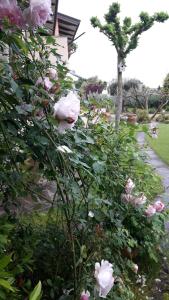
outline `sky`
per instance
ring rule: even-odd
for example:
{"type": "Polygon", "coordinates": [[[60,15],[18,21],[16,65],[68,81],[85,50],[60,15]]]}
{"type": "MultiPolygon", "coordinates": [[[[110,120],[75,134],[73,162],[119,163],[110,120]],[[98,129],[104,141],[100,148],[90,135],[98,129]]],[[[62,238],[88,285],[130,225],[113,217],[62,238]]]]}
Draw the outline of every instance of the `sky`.
{"type": "MultiPolygon", "coordinates": [[[[88,78],[93,76],[97,76],[101,79],[109,82],[117,77],[117,57],[115,48],[104,34],[100,33],[98,29],[93,28],[90,23],[90,18],[93,16],[97,16],[104,22],[103,14],[107,13],[109,6],[112,4],[113,0],[59,0],[59,12],[66,14],[81,20],[81,23],[78,30],[77,36],[84,32],[86,33],[77,40],[78,49],[75,54],[72,55],[69,61],[69,68],[84,78],[88,78]]],[[[136,78],[142,81],[146,85],[152,88],[155,88],[162,85],[165,77],[169,71],[169,20],[164,23],[157,23],[150,29],[142,34],[140,38],[138,47],[130,53],[126,60],[126,69],[123,75],[124,78],[136,78]]],[[[122,19],[126,16],[130,16],[134,22],[138,21],[139,12],[145,11],[152,15],[155,12],[164,11],[169,13],[169,0],[119,0],[121,7],[121,13],[120,15],[122,19]]]]}

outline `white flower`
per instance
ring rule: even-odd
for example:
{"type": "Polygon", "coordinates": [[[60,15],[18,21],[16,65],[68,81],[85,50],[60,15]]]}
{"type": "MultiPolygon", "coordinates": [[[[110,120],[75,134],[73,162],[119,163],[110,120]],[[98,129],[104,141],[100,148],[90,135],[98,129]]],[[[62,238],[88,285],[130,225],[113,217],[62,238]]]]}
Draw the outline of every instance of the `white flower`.
{"type": "Polygon", "coordinates": [[[135,186],[134,182],[129,178],[126,183],[125,188],[126,193],[129,194],[130,194],[135,186]]]}
{"type": "Polygon", "coordinates": [[[156,212],[156,207],[155,209],[153,205],[148,205],[147,209],[145,211],[146,216],[149,217],[153,216],[156,212]]]}
{"type": "Polygon", "coordinates": [[[132,268],[133,272],[137,274],[138,270],[138,265],[137,264],[133,264],[132,268]]]}
{"type": "Polygon", "coordinates": [[[101,261],[101,265],[97,262],[95,265],[95,272],[94,276],[95,276],[97,282],[97,286],[96,287],[99,293],[99,297],[106,298],[107,294],[109,293],[112,288],[114,284],[114,279],[113,274],[112,263],[111,265],[108,261],[103,260],[101,261]]]}
{"type": "Polygon", "coordinates": [[[69,93],[66,97],[62,97],[54,106],[54,117],[60,122],[58,130],[59,132],[63,132],[67,129],[71,129],[73,127],[77,120],[80,112],[80,101],[77,96],[74,92],[69,92],[69,93]]]}
{"type": "Polygon", "coordinates": [[[149,127],[150,128],[149,132],[152,138],[156,139],[157,138],[158,138],[157,128],[158,130],[156,123],[151,123],[149,127]]]}
{"type": "Polygon", "coordinates": [[[92,218],[94,217],[94,213],[91,211],[89,211],[88,216],[92,218]]]}
{"type": "Polygon", "coordinates": [[[84,124],[84,128],[87,128],[88,126],[88,118],[84,116],[81,116],[81,120],[82,120],[84,124]]]}
{"type": "Polygon", "coordinates": [[[138,206],[145,204],[147,199],[145,195],[143,194],[140,196],[135,198],[134,203],[137,207],[138,206]]]}
{"type": "Polygon", "coordinates": [[[72,152],[67,146],[63,145],[64,146],[59,146],[58,145],[57,150],[63,153],[72,153],[72,152]]]}
{"type": "Polygon", "coordinates": [[[152,133],[151,136],[152,138],[157,139],[158,138],[158,134],[156,133],[152,133]]]}
{"type": "Polygon", "coordinates": [[[124,202],[133,204],[135,200],[135,196],[134,196],[130,194],[122,194],[121,196],[121,200],[124,202]]]}
{"type": "Polygon", "coordinates": [[[106,108],[101,108],[100,111],[100,113],[106,113],[106,108]]]}
{"type": "Polygon", "coordinates": [[[49,68],[47,71],[47,73],[48,75],[51,80],[55,80],[59,78],[58,77],[57,70],[53,68],[49,68]]]}
{"type": "Polygon", "coordinates": [[[156,123],[150,123],[149,127],[151,131],[152,130],[157,128],[156,123]]]}
{"type": "Polygon", "coordinates": [[[155,280],[156,283],[160,283],[161,281],[161,279],[157,278],[155,280]]]}

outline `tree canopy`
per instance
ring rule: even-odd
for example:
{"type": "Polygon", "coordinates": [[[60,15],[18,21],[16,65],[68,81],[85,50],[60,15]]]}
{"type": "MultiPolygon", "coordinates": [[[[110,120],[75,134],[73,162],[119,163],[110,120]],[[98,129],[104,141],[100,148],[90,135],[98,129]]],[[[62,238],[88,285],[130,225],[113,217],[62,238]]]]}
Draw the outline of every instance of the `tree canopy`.
{"type": "Polygon", "coordinates": [[[140,35],[144,32],[151,28],[156,21],[162,23],[168,19],[169,15],[165,12],[161,12],[155,13],[151,16],[146,12],[141,12],[139,16],[140,19],[139,22],[133,24],[130,17],[125,17],[121,24],[119,16],[120,10],[120,3],[114,2],[109,8],[108,13],[104,16],[106,23],[103,25],[97,17],[92,17],[91,20],[93,27],[99,27],[100,31],[104,33],[114,45],[118,53],[120,54],[121,58],[125,59],[128,53],[135,49],[137,47],[140,35]]]}

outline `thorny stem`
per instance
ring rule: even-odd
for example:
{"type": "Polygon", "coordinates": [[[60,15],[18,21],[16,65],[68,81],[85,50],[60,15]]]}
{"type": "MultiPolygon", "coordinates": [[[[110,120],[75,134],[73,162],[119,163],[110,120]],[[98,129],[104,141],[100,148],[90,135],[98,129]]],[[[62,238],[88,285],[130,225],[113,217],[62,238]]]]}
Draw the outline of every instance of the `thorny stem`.
{"type": "MultiPolygon", "coordinates": [[[[70,238],[71,245],[73,258],[73,263],[74,281],[74,300],[76,300],[77,292],[77,280],[76,263],[76,258],[75,249],[74,236],[73,236],[71,220],[70,220],[68,211],[64,206],[64,210],[67,223],[68,230],[70,238]]],[[[65,199],[65,195],[67,195],[66,191],[63,191],[58,179],[56,175],[54,176],[59,190],[62,198],[63,203],[67,205],[67,199],[65,199]]],[[[53,165],[47,153],[47,157],[50,165],[54,173],[56,173],[55,167],[53,165]]]]}

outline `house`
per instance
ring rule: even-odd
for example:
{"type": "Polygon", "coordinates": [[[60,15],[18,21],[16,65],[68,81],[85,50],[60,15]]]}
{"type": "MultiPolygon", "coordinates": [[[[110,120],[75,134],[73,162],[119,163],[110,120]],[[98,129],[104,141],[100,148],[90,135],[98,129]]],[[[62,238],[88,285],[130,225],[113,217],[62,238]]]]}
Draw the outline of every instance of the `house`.
{"type": "Polygon", "coordinates": [[[63,62],[67,62],[72,52],[74,44],[74,40],[80,23],[80,20],[77,19],[72,17],[58,12],[58,6],[59,0],[52,0],[52,5],[53,15],[51,16],[51,20],[47,22],[46,26],[50,35],[52,35],[56,37],[57,47],[58,54],[60,55],[63,62]]]}
{"type": "MultiPolygon", "coordinates": [[[[54,36],[56,39],[57,46],[56,48],[62,62],[67,63],[69,58],[73,51],[74,41],[80,22],[81,21],[77,19],[72,17],[58,12],[58,6],[59,0],[52,0],[52,7],[53,13],[51,16],[51,20],[47,22],[45,26],[48,30],[48,34],[54,36]]],[[[9,49],[7,46],[7,49],[5,49],[3,54],[0,54],[0,59],[4,59],[8,61],[9,57],[9,49]]],[[[51,55],[50,58],[52,64],[56,64],[56,57],[53,55],[51,55]]],[[[38,59],[38,55],[37,53],[37,57],[38,59]]]]}

